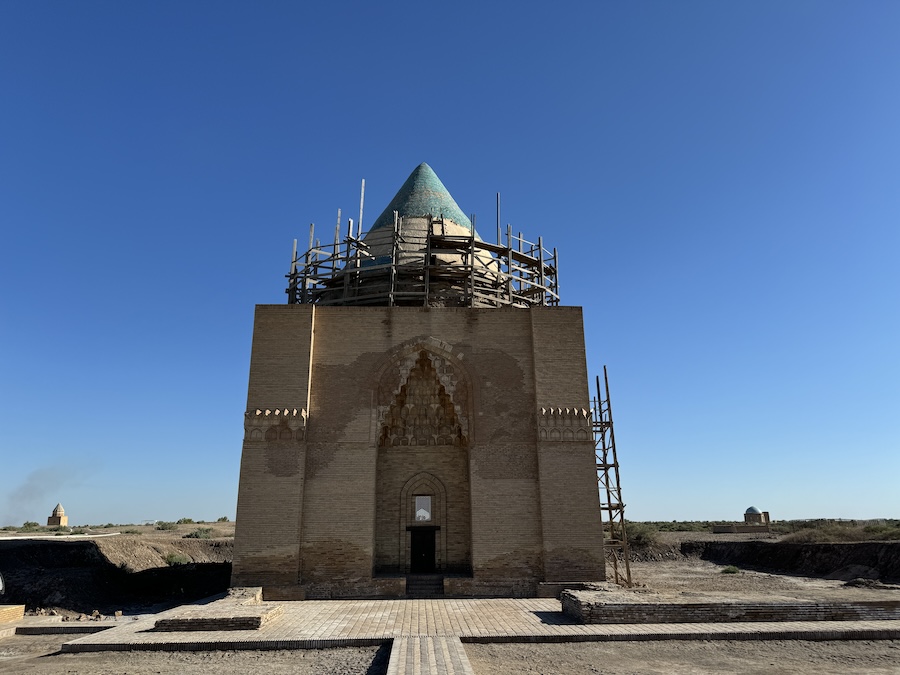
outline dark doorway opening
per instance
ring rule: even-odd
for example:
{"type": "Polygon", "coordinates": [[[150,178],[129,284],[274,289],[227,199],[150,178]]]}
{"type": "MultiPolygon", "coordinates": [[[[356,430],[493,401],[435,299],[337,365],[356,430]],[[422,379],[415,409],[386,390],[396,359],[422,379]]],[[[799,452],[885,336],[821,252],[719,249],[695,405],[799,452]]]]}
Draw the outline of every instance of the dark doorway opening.
{"type": "Polygon", "coordinates": [[[410,527],[410,572],[414,574],[430,574],[435,572],[435,557],[436,527],[410,527]]]}

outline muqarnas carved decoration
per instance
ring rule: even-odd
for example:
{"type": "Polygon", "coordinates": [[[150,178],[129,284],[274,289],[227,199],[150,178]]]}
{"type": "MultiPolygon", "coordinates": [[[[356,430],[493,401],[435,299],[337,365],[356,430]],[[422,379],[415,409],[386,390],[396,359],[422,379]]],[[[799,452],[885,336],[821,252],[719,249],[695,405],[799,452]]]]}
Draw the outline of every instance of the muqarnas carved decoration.
{"type": "Polygon", "coordinates": [[[467,445],[466,439],[453,402],[442,383],[427,351],[422,350],[409,374],[383,419],[379,441],[380,447],[403,446],[467,445]]]}

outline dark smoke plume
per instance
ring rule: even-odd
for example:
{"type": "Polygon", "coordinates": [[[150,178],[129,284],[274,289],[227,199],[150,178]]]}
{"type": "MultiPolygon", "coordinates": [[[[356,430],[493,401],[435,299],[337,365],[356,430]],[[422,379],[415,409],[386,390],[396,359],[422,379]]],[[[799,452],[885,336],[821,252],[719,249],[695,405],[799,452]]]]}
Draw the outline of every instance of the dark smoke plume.
{"type": "Polygon", "coordinates": [[[20,525],[27,520],[33,520],[44,523],[60,498],[58,496],[63,487],[80,483],[81,477],[77,471],[66,467],[52,466],[37,469],[28,474],[26,478],[7,495],[4,511],[0,516],[0,525],[20,525]]]}

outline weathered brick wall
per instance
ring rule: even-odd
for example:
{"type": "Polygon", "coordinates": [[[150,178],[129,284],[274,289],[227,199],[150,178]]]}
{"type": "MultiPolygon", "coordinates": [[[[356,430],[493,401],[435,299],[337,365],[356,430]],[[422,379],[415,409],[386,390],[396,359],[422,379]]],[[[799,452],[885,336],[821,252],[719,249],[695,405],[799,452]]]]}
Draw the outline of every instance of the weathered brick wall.
{"type": "Polygon", "coordinates": [[[599,507],[593,449],[591,442],[544,442],[539,445],[541,515],[543,534],[543,547],[545,581],[587,581],[605,579],[605,564],[602,546],[602,534],[599,523],[599,507]]]}
{"type": "Polygon", "coordinates": [[[524,579],[535,585],[543,578],[541,550],[540,500],[537,482],[533,479],[478,479],[473,469],[472,492],[472,527],[474,576],[477,581],[490,584],[508,580],[524,579]]]}
{"type": "Polygon", "coordinates": [[[315,307],[295,305],[261,305],[256,308],[254,326],[247,405],[249,410],[256,407],[271,407],[307,408],[309,396],[310,357],[313,349],[313,326],[315,307]]]}
{"type": "Polygon", "coordinates": [[[308,407],[310,360],[313,347],[314,308],[310,306],[282,306],[258,306],[255,317],[244,440],[238,498],[232,582],[233,586],[294,585],[298,583],[300,570],[300,528],[306,461],[305,420],[303,413],[308,407]]]}
{"type": "Polygon", "coordinates": [[[299,442],[291,446],[263,441],[245,441],[242,454],[235,538],[235,550],[232,571],[232,586],[261,586],[298,584],[300,576],[300,524],[304,481],[305,445],[299,442]]]}
{"type": "Polygon", "coordinates": [[[536,405],[541,410],[542,422],[548,422],[540,434],[537,449],[540,489],[544,571],[546,581],[600,580],[605,578],[602,533],[599,523],[598,489],[596,476],[594,446],[590,436],[589,400],[581,308],[557,307],[530,312],[533,337],[536,405]],[[543,412],[555,408],[554,415],[543,412]]]}
{"type": "MultiPolygon", "coordinates": [[[[543,580],[603,579],[602,545],[592,447],[589,438],[539,439],[538,418],[540,406],[588,406],[581,310],[570,308],[503,309],[347,308],[260,305],[255,325],[248,406],[271,405],[309,410],[301,439],[290,446],[247,436],[243,451],[235,556],[235,580],[245,584],[296,584],[297,572],[309,597],[376,592],[371,572],[375,566],[403,566],[405,553],[400,514],[410,506],[400,502],[403,486],[413,473],[430,472],[446,487],[446,503],[438,541],[440,561],[453,566],[470,562],[474,570],[473,591],[504,588],[521,595],[543,580]],[[404,398],[400,391],[423,350],[442,385],[437,399],[450,411],[462,442],[454,448],[385,446],[382,422],[391,405],[404,398]]],[[[391,431],[390,444],[402,437],[391,431]]]]}
{"type": "Polygon", "coordinates": [[[564,405],[565,399],[572,399],[570,405],[581,403],[586,408],[589,398],[582,312],[580,307],[545,307],[532,309],[529,314],[533,335],[535,394],[540,405],[549,404],[564,405]]]}
{"type": "Polygon", "coordinates": [[[311,442],[308,460],[308,478],[305,492],[302,533],[302,579],[304,584],[332,584],[349,589],[363,580],[371,577],[374,549],[375,449],[361,443],[337,445],[311,442]]]}

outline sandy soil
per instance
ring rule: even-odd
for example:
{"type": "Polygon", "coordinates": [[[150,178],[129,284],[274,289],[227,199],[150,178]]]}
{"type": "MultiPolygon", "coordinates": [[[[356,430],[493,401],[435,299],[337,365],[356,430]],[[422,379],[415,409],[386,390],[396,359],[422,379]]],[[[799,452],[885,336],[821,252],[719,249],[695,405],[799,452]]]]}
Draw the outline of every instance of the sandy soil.
{"type": "MultiPolygon", "coordinates": [[[[729,641],[666,641],[601,643],[464,645],[471,663],[477,675],[560,674],[602,673],[607,675],[662,674],[684,675],[739,673],[747,675],[781,673],[816,675],[859,673],[877,675],[900,672],[900,641],[813,642],[791,641],[753,642],[729,641]]],[[[159,653],[143,652],[59,654],[60,636],[14,636],[0,640],[0,673],[30,675],[153,675],[161,673],[182,673],[186,675],[220,675],[241,673],[343,675],[379,675],[387,671],[388,648],[344,648],[323,650],[159,653]]]]}
{"type": "Polygon", "coordinates": [[[784,602],[794,600],[862,601],[900,600],[900,586],[876,583],[871,587],[857,587],[838,580],[786,575],[744,570],[736,574],[722,574],[723,566],[702,560],[681,558],[677,560],[662,562],[631,562],[631,570],[636,594],[656,594],[672,599],[702,596],[710,596],[733,600],[784,602]]]}
{"type": "MultiPolygon", "coordinates": [[[[603,673],[609,675],[642,674],[757,674],[784,673],[807,675],[860,673],[873,674],[900,673],[900,641],[809,642],[805,641],[663,641],[655,642],[465,645],[471,662],[478,675],[510,675],[522,673],[564,674],[603,673]]],[[[56,653],[67,636],[16,636],[0,639],[0,672],[28,675],[85,674],[147,675],[159,673],[211,674],[240,673],[320,673],[324,675],[375,674],[385,672],[389,654],[387,648],[278,651],[171,653],[136,652],[79,654],[56,653]]],[[[900,588],[886,586],[871,588],[846,587],[843,582],[751,572],[725,575],[718,566],[700,560],[682,560],[632,564],[633,579],[640,584],[637,592],[678,596],[721,594],[734,599],[787,599],[792,598],[846,600],[900,599],[900,588]]]]}

